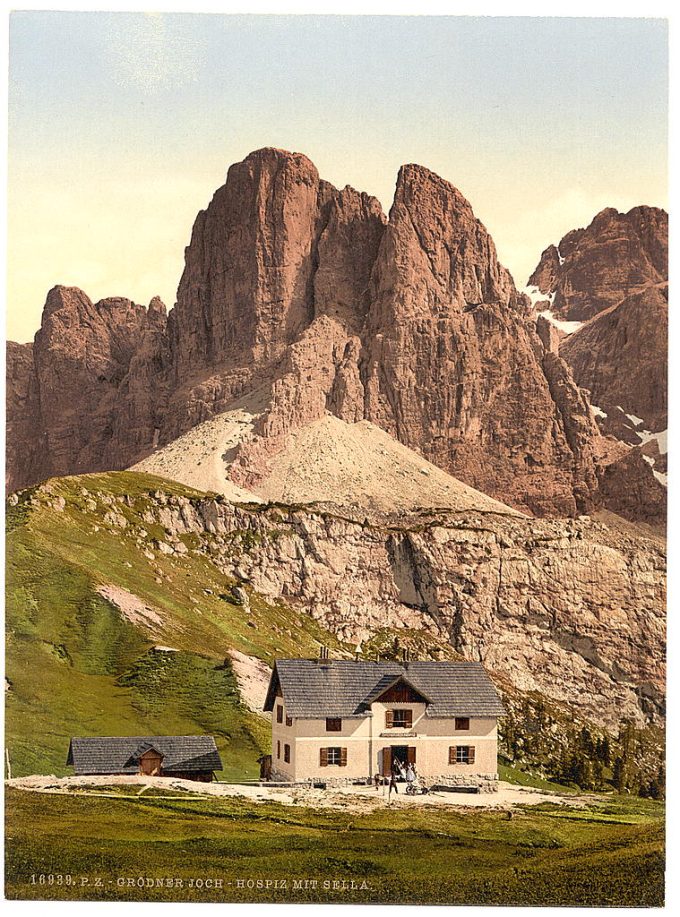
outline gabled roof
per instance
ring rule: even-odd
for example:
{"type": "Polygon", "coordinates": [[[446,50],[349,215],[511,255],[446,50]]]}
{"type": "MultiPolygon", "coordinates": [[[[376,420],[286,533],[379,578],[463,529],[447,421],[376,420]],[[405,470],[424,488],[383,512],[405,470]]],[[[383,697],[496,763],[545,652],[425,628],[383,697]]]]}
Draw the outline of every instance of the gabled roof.
{"type": "Polygon", "coordinates": [[[161,736],[139,737],[75,737],[71,739],[66,763],[74,766],[76,775],[109,774],[136,774],[139,770],[139,757],[153,748],[163,756],[163,770],[168,771],[178,771],[190,773],[222,770],[222,764],[213,736],[161,736]]]}
{"type": "Polygon", "coordinates": [[[149,741],[144,741],[137,747],[130,757],[130,763],[137,763],[146,752],[155,751],[163,757],[164,757],[164,753],[149,741]]]}
{"type": "Polygon", "coordinates": [[[480,664],[473,662],[414,661],[407,664],[350,660],[281,659],[276,661],[270,682],[264,709],[272,711],[277,691],[281,691],[289,716],[314,718],[363,716],[372,702],[399,679],[404,679],[419,693],[428,699],[426,710],[427,716],[503,716],[505,712],[495,687],[480,664]]]}
{"type": "Polygon", "coordinates": [[[363,704],[367,706],[378,700],[390,689],[400,684],[408,686],[428,704],[432,703],[432,699],[428,696],[420,689],[415,686],[405,675],[401,674],[388,673],[383,675],[373,689],[364,699],[363,704]]]}

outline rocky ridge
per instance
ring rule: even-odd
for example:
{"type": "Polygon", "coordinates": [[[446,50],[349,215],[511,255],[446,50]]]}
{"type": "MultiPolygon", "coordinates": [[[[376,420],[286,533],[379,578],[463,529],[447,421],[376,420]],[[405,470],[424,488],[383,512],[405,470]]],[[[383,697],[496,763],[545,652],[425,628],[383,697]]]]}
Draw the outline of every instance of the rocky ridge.
{"type": "Polygon", "coordinates": [[[58,287],[50,292],[41,329],[31,350],[10,347],[7,372],[21,381],[9,388],[9,417],[16,446],[7,463],[10,490],[54,474],[124,468],[256,391],[268,391],[267,406],[233,459],[233,483],[249,489],[263,476],[290,432],[331,413],[348,423],[366,419],[467,484],[522,509],[541,514],[573,515],[596,504],[598,427],[567,366],[539,333],[529,299],[517,291],[508,273],[498,262],[493,242],[463,196],[453,186],[423,167],[409,164],[400,170],[389,220],[376,200],[349,187],[339,191],[323,180],[306,156],[265,148],[230,168],[226,183],[196,219],[174,308],[166,319],[163,305],[155,300],[147,311],[127,300],[104,300],[95,305],[78,289],[58,287]]]}
{"type": "Polygon", "coordinates": [[[68,522],[71,513],[86,513],[91,522],[135,546],[142,566],[148,565],[153,573],[160,557],[205,556],[221,574],[275,602],[279,598],[313,617],[344,641],[360,641],[382,628],[413,628],[442,638],[466,658],[477,660],[524,692],[538,691],[549,698],[569,703],[584,716],[612,728],[625,716],[641,723],[663,721],[665,614],[663,540],[613,516],[605,523],[586,516],[570,520],[538,520],[491,512],[368,513],[322,504],[307,506],[238,506],[210,496],[184,496],[153,488],[144,495],[113,496],[98,487],[96,476],[77,492],[67,481],[54,481],[10,499],[29,507],[52,506],[68,522]]]}
{"type": "Polygon", "coordinates": [[[545,250],[527,288],[536,306],[558,330],[558,352],[570,368],[577,384],[588,391],[597,422],[603,433],[629,446],[642,447],[631,457],[620,456],[602,472],[600,489],[606,504],[628,516],[633,510],[639,519],[665,516],[665,432],[667,428],[668,298],[668,215],[658,208],[636,207],[624,215],[610,207],[598,214],[587,228],[570,231],[558,245],[545,250]]]}
{"type": "Polygon", "coordinates": [[[585,321],[647,287],[668,282],[668,214],[658,207],[638,206],[623,214],[612,208],[606,208],[595,216],[588,227],[572,230],[563,237],[558,246],[552,245],[545,250],[528,283],[550,298],[553,310],[558,317],[567,320],[585,321]]]}

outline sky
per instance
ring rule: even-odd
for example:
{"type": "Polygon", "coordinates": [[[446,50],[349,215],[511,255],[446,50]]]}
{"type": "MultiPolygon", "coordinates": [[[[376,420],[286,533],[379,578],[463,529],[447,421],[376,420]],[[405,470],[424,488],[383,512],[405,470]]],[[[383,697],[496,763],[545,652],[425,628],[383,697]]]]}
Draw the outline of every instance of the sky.
{"type": "Polygon", "coordinates": [[[48,290],[56,284],[79,285],[93,300],[120,295],[145,304],[156,294],[172,307],[194,218],[225,180],[228,167],[258,147],[274,146],[307,154],[326,180],[374,194],[388,211],[399,166],[412,161],[429,167],[461,189],[495,240],[500,259],[522,287],[545,247],[610,205],[624,211],[639,204],[667,207],[667,27],[664,20],[410,16],[260,16],[20,11],[10,21],[7,337],[22,342],[33,339],[48,290]]]}

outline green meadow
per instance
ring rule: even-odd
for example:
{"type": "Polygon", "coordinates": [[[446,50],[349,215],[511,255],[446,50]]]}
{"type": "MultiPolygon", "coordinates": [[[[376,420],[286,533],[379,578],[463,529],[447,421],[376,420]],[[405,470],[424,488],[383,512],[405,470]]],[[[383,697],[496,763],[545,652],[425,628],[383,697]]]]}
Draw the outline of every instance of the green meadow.
{"type": "Polygon", "coordinates": [[[276,656],[317,655],[320,643],[338,649],[337,639],[307,615],[298,613],[283,603],[270,603],[252,591],[248,610],[229,599],[233,581],[222,575],[206,556],[194,553],[171,557],[160,554],[151,564],[141,553],[134,536],[145,524],[141,517],[150,504],[152,491],[195,497],[194,491],[149,475],[118,473],[59,479],[49,482],[51,494],[32,507],[30,490],[23,493],[20,505],[7,508],[6,645],[6,736],[13,776],[37,773],[70,774],[65,762],[70,736],[82,735],[214,734],[225,768],[219,779],[253,778],[259,775],[258,755],[269,750],[270,732],[267,722],[242,703],[228,655],[231,648],[271,664],[276,656]],[[101,584],[112,584],[133,594],[156,611],[162,621],[152,638],[145,628],[134,625],[96,591],[101,584]],[[126,529],[106,527],[103,520],[106,504],[93,511],[87,507],[93,492],[127,499],[114,508],[128,520],[126,529]],[[61,496],[67,501],[65,510],[55,510],[51,503],[61,496]],[[155,649],[156,643],[173,648],[175,653],[155,649]]]}
{"type": "Polygon", "coordinates": [[[383,902],[458,904],[612,906],[662,906],[664,893],[663,803],[613,796],[599,797],[585,810],[549,804],[508,812],[434,807],[385,808],[366,814],[339,810],[294,808],[277,804],[191,796],[177,799],[124,795],[113,797],[51,795],[10,789],[7,793],[6,895],[10,898],[64,900],[383,902]]]}
{"type": "MultiPolygon", "coordinates": [[[[80,900],[405,902],[463,904],[660,906],[663,902],[664,844],[663,803],[631,796],[598,796],[587,810],[549,805],[508,812],[424,806],[366,812],[284,807],[280,804],[147,791],[142,797],[117,786],[105,796],[43,794],[7,788],[6,895],[11,898],[80,900]]],[[[7,564],[6,739],[13,775],[70,773],[65,761],[71,735],[214,734],[225,766],[219,780],[248,780],[258,776],[257,756],[270,750],[269,724],[243,703],[228,655],[233,649],[270,665],[277,656],[317,656],[320,643],[345,655],[352,651],[308,615],[283,602],[271,602],[249,589],[249,608],[233,601],[232,581],[185,534],[186,554],[145,556],[139,538],[163,540],[169,533],[148,518],[157,491],[199,499],[191,489],[142,474],[114,473],[52,480],[44,487],[25,491],[7,513],[7,564]],[[160,622],[154,631],[133,623],[98,592],[103,584],[125,590],[157,613],[160,622]],[[126,521],[124,528],[105,523],[111,505],[126,521]]],[[[502,764],[503,780],[569,793],[540,775],[502,764]]],[[[375,634],[368,649],[382,652],[394,642],[393,631],[375,634]]],[[[234,533],[233,551],[252,551],[252,532],[234,533]]],[[[414,652],[427,652],[424,635],[399,633],[413,642],[414,652]]]]}

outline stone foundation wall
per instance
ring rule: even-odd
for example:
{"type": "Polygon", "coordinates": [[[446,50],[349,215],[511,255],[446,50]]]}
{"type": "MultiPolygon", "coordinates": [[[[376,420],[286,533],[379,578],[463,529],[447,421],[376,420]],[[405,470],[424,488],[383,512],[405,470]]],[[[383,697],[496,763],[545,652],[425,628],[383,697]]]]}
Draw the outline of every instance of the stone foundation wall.
{"type": "MultiPolygon", "coordinates": [[[[448,774],[429,776],[422,778],[422,785],[429,787],[434,785],[453,786],[476,786],[480,792],[498,792],[499,774],[452,775],[448,774]]],[[[314,783],[325,783],[329,788],[350,786],[356,784],[373,785],[374,779],[369,777],[365,778],[349,777],[317,777],[296,781],[291,781],[289,776],[273,769],[271,773],[272,781],[289,783],[293,782],[298,786],[312,787],[314,783]]],[[[399,793],[405,791],[406,783],[398,782],[399,793]]]]}
{"type": "Polygon", "coordinates": [[[499,774],[454,775],[447,774],[436,776],[428,776],[426,780],[426,785],[431,786],[437,784],[447,786],[477,786],[480,792],[498,792],[499,774]]]}

